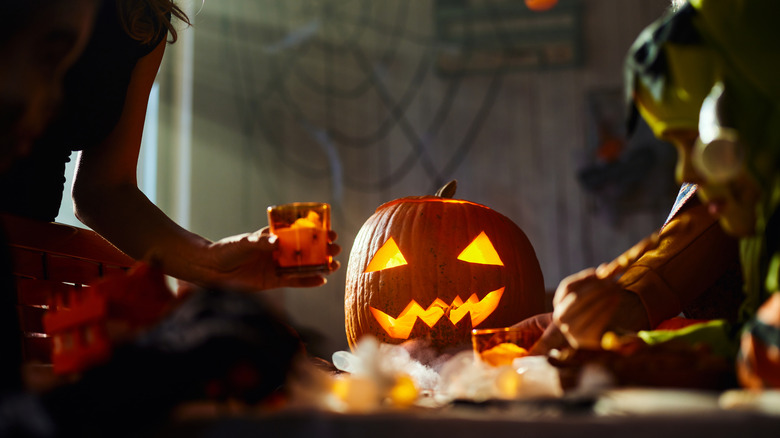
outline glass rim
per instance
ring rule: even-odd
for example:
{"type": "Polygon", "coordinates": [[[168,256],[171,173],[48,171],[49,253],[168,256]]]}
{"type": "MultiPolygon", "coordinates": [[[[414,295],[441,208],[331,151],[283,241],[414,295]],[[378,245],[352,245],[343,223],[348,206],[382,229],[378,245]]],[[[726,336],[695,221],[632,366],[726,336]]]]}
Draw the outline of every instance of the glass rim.
{"type": "Polygon", "coordinates": [[[330,208],[330,204],[326,202],[316,202],[312,201],[310,202],[294,202],[281,204],[271,205],[267,207],[267,210],[270,211],[273,209],[286,208],[298,208],[302,207],[304,208],[325,207],[330,208]]]}
{"type": "Polygon", "coordinates": [[[503,327],[501,328],[490,328],[476,329],[472,329],[471,333],[472,335],[489,334],[504,332],[521,331],[525,329],[518,327],[503,327]]]}

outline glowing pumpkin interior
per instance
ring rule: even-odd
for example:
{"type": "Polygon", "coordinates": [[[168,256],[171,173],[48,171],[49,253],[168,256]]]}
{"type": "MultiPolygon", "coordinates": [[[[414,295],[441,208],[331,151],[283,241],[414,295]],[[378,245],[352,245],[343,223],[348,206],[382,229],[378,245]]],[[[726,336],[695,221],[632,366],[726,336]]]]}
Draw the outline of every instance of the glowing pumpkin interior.
{"type": "MultiPolygon", "coordinates": [[[[503,287],[490,292],[481,300],[473,293],[465,302],[459,295],[450,303],[437,298],[428,308],[424,308],[412,299],[405,309],[395,318],[374,307],[370,307],[371,313],[382,328],[390,337],[398,339],[408,339],[418,318],[429,327],[433,327],[441,318],[446,316],[455,325],[466,316],[470,315],[472,327],[476,327],[489,317],[498,306],[504,291],[503,287]]],[[[503,266],[501,259],[487,235],[482,231],[469,245],[460,252],[456,259],[467,263],[503,266]]],[[[391,236],[380,248],[373,257],[366,268],[365,273],[373,272],[400,267],[408,264],[395,241],[391,236]]]]}

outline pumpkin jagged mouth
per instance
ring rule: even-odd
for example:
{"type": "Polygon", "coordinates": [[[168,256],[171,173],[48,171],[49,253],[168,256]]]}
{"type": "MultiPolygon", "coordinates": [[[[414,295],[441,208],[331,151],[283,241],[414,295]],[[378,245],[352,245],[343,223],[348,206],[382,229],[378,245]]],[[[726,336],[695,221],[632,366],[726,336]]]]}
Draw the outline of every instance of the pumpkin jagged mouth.
{"type": "Polygon", "coordinates": [[[425,310],[413,299],[396,319],[373,307],[369,307],[373,316],[390,337],[398,339],[407,339],[411,333],[415,323],[418,318],[424,322],[428,327],[433,327],[442,317],[447,316],[454,326],[469,313],[472,327],[476,327],[491,315],[497,307],[505,288],[503,287],[486,294],[481,301],[474,292],[465,302],[457,295],[450,305],[438,298],[425,310]]]}

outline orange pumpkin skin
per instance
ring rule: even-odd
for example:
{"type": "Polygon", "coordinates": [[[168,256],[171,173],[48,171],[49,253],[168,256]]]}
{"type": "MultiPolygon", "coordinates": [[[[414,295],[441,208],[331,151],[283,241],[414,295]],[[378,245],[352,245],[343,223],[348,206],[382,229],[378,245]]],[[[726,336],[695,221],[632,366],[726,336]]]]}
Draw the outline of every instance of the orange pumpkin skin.
{"type": "Polygon", "coordinates": [[[402,198],[382,205],[365,223],[357,235],[351,251],[346,274],[345,313],[347,339],[352,349],[363,334],[373,335],[381,342],[398,344],[410,339],[426,339],[430,346],[440,351],[468,348],[471,342],[472,319],[467,315],[454,324],[447,315],[454,314],[458,300],[465,301],[474,294],[480,301],[491,291],[504,288],[497,308],[485,319],[476,325],[480,328],[506,327],[544,311],[544,283],[541,269],[532,246],[524,232],[510,219],[487,207],[471,202],[430,196],[402,198]],[[444,314],[431,328],[420,319],[416,320],[408,337],[392,337],[378,322],[371,308],[377,309],[394,318],[398,317],[413,299],[424,309],[432,308],[438,298],[439,303],[456,304],[444,309],[444,314]],[[458,260],[458,255],[483,231],[488,238],[504,265],[476,264],[458,260]],[[370,272],[365,272],[374,255],[392,237],[407,263],[401,266],[370,272]]]}
{"type": "Polygon", "coordinates": [[[528,8],[534,11],[542,11],[549,10],[557,4],[557,0],[526,0],[525,3],[528,8]]]}
{"type": "Polygon", "coordinates": [[[760,307],[754,321],[748,324],[748,329],[742,334],[739,354],[737,360],[737,375],[740,383],[743,387],[755,389],[772,388],[776,389],[780,388],[780,346],[777,342],[777,338],[780,333],[780,293],[775,293],[769,297],[765,303],[760,307]]]}

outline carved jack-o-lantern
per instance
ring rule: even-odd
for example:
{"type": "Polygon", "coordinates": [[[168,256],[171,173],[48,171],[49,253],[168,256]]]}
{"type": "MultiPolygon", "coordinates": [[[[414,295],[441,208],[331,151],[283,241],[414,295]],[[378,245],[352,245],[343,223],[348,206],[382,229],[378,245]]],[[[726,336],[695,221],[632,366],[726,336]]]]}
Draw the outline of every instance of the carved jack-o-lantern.
{"type": "Polygon", "coordinates": [[[489,208],[472,202],[441,197],[441,192],[435,196],[409,197],[389,202],[379,207],[359,231],[351,251],[346,276],[345,309],[346,331],[349,344],[353,348],[360,337],[368,333],[387,343],[400,343],[410,339],[425,338],[438,350],[468,346],[472,328],[487,328],[508,326],[544,311],[544,287],[542,273],[533,248],[523,231],[508,218],[489,208]]]}

